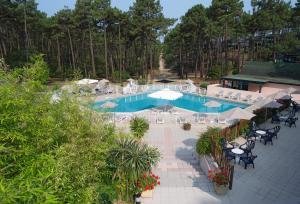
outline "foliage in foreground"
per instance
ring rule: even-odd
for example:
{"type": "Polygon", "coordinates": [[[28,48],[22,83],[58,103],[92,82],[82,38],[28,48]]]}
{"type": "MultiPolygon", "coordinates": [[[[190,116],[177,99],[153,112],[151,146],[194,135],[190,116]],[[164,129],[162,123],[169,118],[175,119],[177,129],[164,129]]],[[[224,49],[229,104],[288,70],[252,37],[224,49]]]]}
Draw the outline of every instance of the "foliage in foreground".
{"type": "Polygon", "coordinates": [[[117,144],[110,152],[110,161],[114,170],[113,180],[115,178],[119,186],[120,194],[127,197],[127,201],[130,198],[128,194],[132,195],[140,192],[136,192],[138,188],[137,183],[141,177],[141,176],[150,172],[153,166],[157,164],[160,158],[160,154],[157,148],[151,147],[145,144],[141,144],[139,141],[132,139],[124,138],[126,139],[121,139],[117,140],[117,144]],[[125,182],[126,186],[122,186],[125,182]]]}
{"type": "MultiPolygon", "coordinates": [[[[0,153],[0,197],[1,203],[100,203],[104,196],[110,201],[115,195],[114,185],[111,180],[112,172],[107,163],[108,152],[114,146],[115,134],[113,128],[103,124],[103,121],[98,120],[88,111],[83,111],[76,102],[69,97],[62,96],[62,100],[58,103],[50,103],[51,94],[47,94],[46,88],[41,85],[43,78],[35,78],[31,75],[24,75],[21,83],[15,72],[8,74],[1,71],[0,76],[1,85],[0,90],[0,153]]],[[[45,73],[38,64],[33,63],[34,66],[28,67],[35,73],[35,66],[42,70],[38,73],[45,73]]]]}
{"type": "Polygon", "coordinates": [[[149,124],[146,119],[142,118],[141,118],[136,117],[134,118],[130,121],[130,128],[132,132],[132,133],[137,139],[141,139],[144,135],[149,129],[149,124]]]}
{"type": "Polygon", "coordinates": [[[207,131],[201,134],[199,139],[198,140],[196,144],[196,150],[199,155],[210,154],[212,149],[211,144],[211,137],[219,134],[220,130],[219,128],[215,128],[209,127],[207,131]]]}

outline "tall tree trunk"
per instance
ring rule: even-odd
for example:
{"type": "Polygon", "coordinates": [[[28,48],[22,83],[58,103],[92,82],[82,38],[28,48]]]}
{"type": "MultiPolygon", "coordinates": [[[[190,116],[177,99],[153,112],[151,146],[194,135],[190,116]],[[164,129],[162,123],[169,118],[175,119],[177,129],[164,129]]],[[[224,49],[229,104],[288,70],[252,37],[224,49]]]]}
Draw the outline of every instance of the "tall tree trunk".
{"type": "Polygon", "coordinates": [[[76,68],[75,61],[75,57],[74,52],[72,40],[70,32],[70,30],[71,29],[67,28],[67,31],[69,39],[71,53],[72,60],[73,70],[73,72],[76,68]]]}
{"type": "Polygon", "coordinates": [[[104,39],[105,43],[104,41],[105,45],[105,74],[107,80],[109,76],[107,75],[109,75],[108,70],[108,66],[107,51],[107,33],[106,28],[105,26],[104,33],[104,39]]]}
{"type": "Polygon", "coordinates": [[[27,14],[26,7],[27,5],[25,0],[24,2],[24,11],[23,9],[24,15],[24,24],[25,40],[25,48],[26,56],[26,60],[28,63],[29,55],[29,46],[28,42],[29,44],[28,40],[29,42],[28,38],[27,25],[27,14]]]}
{"type": "Polygon", "coordinates": [[[58,72],[61,73],[62,73],[61,61],[61,57],[60,46],[58,36],[56,37],[57,47],[57,56],[58,68],[58,72]]]}
{"type": "Polygon", "coordinates": [[[93,43],[92,34],[90,24],[89,26],[89,33],[90,45],[91,61],[92,67],[92,71],[93,77],[96,77],[96,72],[95,63],[94,56],[93,43]]]}

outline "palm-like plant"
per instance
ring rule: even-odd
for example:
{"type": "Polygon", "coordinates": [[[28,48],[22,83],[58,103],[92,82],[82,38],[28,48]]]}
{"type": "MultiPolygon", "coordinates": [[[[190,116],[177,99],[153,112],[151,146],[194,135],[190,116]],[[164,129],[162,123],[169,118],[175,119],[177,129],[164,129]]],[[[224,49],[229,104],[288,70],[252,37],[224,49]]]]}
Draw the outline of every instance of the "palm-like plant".
{"type": "Polygon", "coordinates": [[[141,139],[149,128],[149,124],[146,119],[142,118],[136,118],[138,117],[134,118],[130,121],[130,128],[132,132],[132,133],[136,138],[141,139]]]}
{"type": "Polygon", "coordinates": [[[124,138],[126,139],[119,139],[115,148],[110,151],[110,156],[111,162],[115,168],[115,173],[113,179],[117,178],[121,180],[125,178],[126,182],[127,197],[128,199],[128,188],[129,184],[135,183],[142,174],[150,171],[152,167],[156,165],[160,158],[160,153],[157,148],[150,147],[146,144],[142,144],[133,139],[124,138]]]}

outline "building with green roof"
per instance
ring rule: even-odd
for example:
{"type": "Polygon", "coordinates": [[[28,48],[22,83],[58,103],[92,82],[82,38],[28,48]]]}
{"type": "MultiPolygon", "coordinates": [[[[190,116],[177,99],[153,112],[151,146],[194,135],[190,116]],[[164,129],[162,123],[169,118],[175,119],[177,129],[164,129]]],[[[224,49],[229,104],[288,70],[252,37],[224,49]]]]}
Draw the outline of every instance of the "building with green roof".
{"type": "Polygon", "coordinates": [[[234,75],[230,75],[222,77],[221,79],[223,87],[225,87],[237,89],[251,91],[260,92],[271,90],[280,89],[284,89],[290,87],[300,88],[300,63],[286,63],[282,62],[278,63],[268,62],[248,62],[244,67],[241,73],[234,75]]]}

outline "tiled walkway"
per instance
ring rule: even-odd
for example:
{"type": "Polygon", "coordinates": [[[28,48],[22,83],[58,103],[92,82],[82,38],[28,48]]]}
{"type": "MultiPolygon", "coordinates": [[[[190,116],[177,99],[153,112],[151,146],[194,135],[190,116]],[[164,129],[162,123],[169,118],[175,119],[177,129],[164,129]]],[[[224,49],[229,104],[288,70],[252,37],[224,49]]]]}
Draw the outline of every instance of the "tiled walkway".
{"type": "Polygon", "coordinates": [[[163,157],[154,172],[161,177],[161,185],[154,190],[153,197],[143,199],[143,204],[193,204],[216,203],[252,204],[257,203],[269,204],[273,203],[284,204],[300,204],[300,129],[300,124],[298,120],[298,128],[291,128],[281,125],[282,129],[280,132],[278,140],[275,139],[274,144],[265,146],[261,143],[257,142],[253,152],[259,156],[255,161],[255,170],[251,166],[245,171],[241,165],[235,165],[235,169],[233,189],[225,196],[217,196],[207,178],[200,169],[194,154],[196,141],[201,130],[193,129],[190,131],[184,131],[176,124],[172,125],[154,126],[151,127],[145,138],[146,142],[159,148],[163,157]]]}

